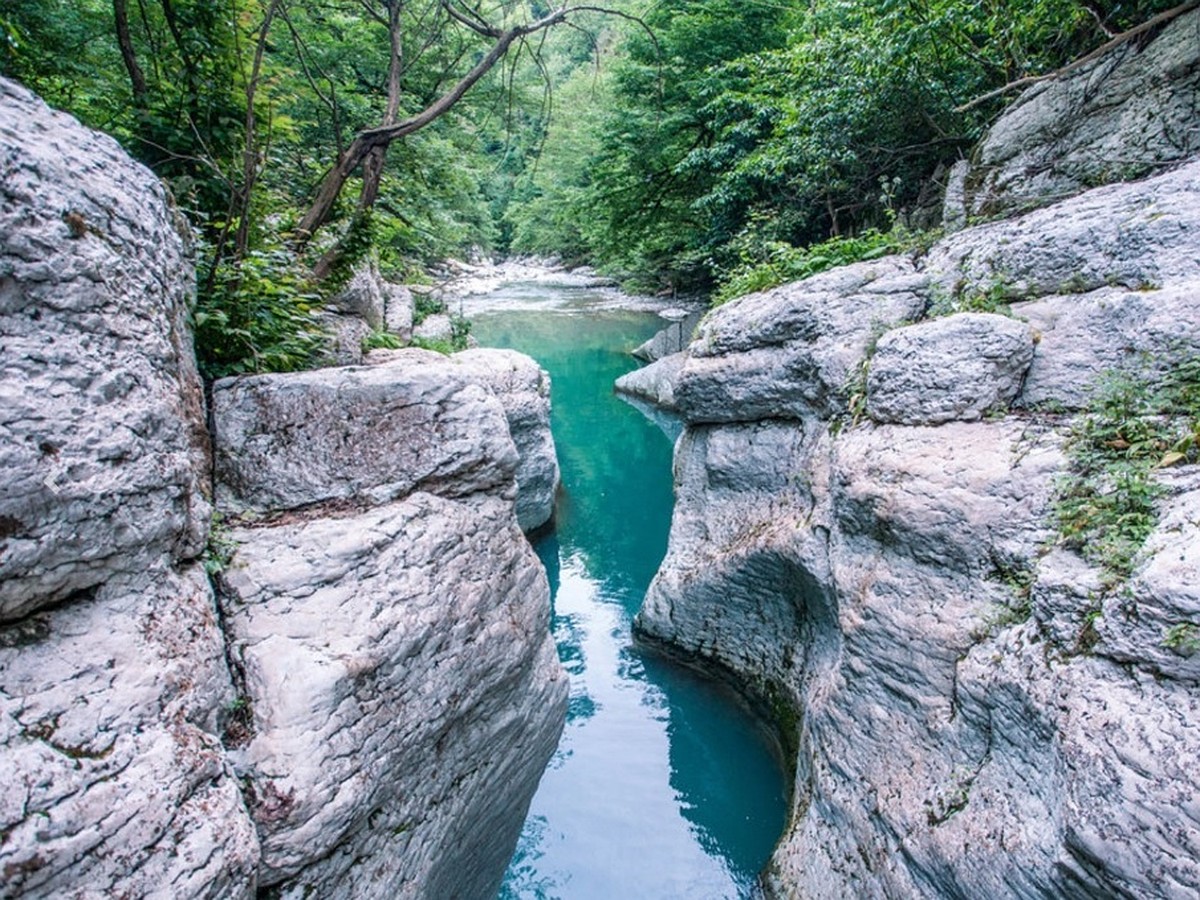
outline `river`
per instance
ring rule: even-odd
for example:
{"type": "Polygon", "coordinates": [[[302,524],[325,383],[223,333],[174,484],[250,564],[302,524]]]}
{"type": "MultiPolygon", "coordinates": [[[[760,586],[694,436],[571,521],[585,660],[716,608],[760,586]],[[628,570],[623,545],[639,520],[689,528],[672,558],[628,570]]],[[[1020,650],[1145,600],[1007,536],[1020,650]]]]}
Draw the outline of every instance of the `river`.
{"type": "Polygon", "coordinates": [[[663,432],[611,392],[613,380],[637,364],[627,352],[666,324],[652,311],[615,308],[613,292],[539,284],[513,284],[466,305],[481,345],[515,348],[537,359],[552,377],[553,426],[564,485],[554,530],[535,545],[549,575],[553,607],[552,627],[561,660],[570,675],[570,704],[565,732],[534,799],[500,894],[502,900],[652,898],[741,898],[757,896],[756,879],[781,831],[786,813],[785,779],[767,734],[727,690],[633,645],[630,623],[664,554],[671,513],[671,444],[663,432]]]}

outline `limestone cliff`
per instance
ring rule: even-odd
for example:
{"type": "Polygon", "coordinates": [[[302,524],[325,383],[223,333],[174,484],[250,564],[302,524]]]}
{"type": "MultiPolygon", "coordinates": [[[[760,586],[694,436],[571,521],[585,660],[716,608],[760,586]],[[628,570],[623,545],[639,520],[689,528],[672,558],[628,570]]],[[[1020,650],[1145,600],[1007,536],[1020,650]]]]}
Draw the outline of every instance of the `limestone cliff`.
{"type": "Polygon", "coordinates": [[[485,897],[494,895],[541,770],[553,750],[565,713],[566,683],[547,630],[549,585],[522,531],[550,518],[557,481],[544,372],[519,354],[479,351],[452,360],[415,351],[373,365],[223,381],[214,387],[215,438],[210,439],[187,323],[194,282],[185,233],[157,180],[106,138],[51,110],[22,88],[0,79],[0,752],[0,897],[255,897],[485,897]],[[214,497],[225,523],[209,535],[214,497]]]}
{"type": "MultiPolygon", "coordinates": [[[[1128,577],[1114,579],[1059,542],[1053,506],[1073,422],[1108,369],[1151,389],[1200,350],[1200,161],[1193,160],[1142,181],[1092,189],[1026,215],[962,230],[922,254],[861,263],[728,303],[707,316],[687,352],[644,380],[646,396],[665,395],[687,424],[675,453],[676,506],[667,555],[636,622],[642,637],[731,671],[767,702],[796,751],[792,819],[773,857],[767,881],[774,895],[789,897],[1191,897],[1200,891],[1200,746],[1194,738],[1200,707],[1197,643],[1171,638],[1200,629],[1200,470],[1184,463],[1156,471],[1158,521],[1128,577]]],[[[1181,104],[1195,106],[1194,82],[1180,79],[1181,104]]],[[[1191,14],[1170,33],[1195,34],[1200,14],[1191,14]]]]}

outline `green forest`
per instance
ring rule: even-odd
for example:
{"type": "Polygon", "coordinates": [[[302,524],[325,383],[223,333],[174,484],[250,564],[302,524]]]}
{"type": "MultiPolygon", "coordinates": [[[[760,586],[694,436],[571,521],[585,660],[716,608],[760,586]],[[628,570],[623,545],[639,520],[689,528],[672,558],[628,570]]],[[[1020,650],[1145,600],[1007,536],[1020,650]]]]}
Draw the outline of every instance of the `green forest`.
{"type": "Polygon", "coordinates": [[[634,291],[736,296],[843,262],[920,245],[937,222],[937,180],[1017,93],[1007,89],[1054,71],[1175,4],[1100,0],[617,0],[561,5],[533,0],[3,0],[0,5],[0,72],[114,138],[161,177],[195,228],[198,292],[194,326],[205,375],[302,368],[319,339],[312,313],[368,253],[392,280],[418,280],[427,265],[451,255],[542,255],[596,267],[634,291]]]}

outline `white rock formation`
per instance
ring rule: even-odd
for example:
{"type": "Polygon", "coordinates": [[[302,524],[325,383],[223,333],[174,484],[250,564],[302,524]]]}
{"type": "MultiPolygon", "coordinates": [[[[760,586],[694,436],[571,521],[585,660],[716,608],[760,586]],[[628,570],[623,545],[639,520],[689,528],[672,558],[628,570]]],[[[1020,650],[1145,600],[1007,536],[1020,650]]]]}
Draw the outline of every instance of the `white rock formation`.
{"type": "Polygon", "coordinates": [[[544,572],[513,520],[511,504],[499,499],[450,500],[418,493],[411,498],[352,516],[232,532],[239,549],[224,581],[223,602],[234,654],[253,716],[248,744],[233,755],[246,782],[264,848],[259,886],[280,885],[284,897],[494,897],[543,768],[555,748],[565,711],[566,682],[549,635],[549,594],[544,572]]]}
{"type": "Polygon", "coordinates": [[[382,365],[226,381],[215,388],[220,498],[230,522],[211,544],[222,550],[219,605],[200,557],[209,536],[210,445],[185,315],[194,286],[180,231],[157,181],[113,144],[0,79],[0,399],[0,785],[0,896],[30,898],[170,897],[252,898],[263,888],[285,897],[494,897],[533,792],[565,719],[566,684],[550,634],[547,578],[519,526],[535,527],[551,515],[557,477],[545,374],[525,356],[481,352],[452,361],[428,352],[382,365]]]}
{"type": "Polygon", "coordinates": [[[517,522],[521,501],[533,520],[551,513],[558,470],[549,433],[548,381],[534,361],[511,351],[469,351],[453,357],[412,349],[373,354],[373,365],[227,380],[213,390],[219,504],[253,525],[230,532],[236,551],[219,584],[232,657],[249,711],[245,746],[233,753],[264,848],[259,882],[286,897],[484,897],[495,893],[542,771],[554,749],[565,718],[567,687],[548,628],[549,592],[546,576],[517,522]]]}
{"type": "Polygon", "coordinates": [[[206,481],[207,438],[203,426],[203,401],[185,318],[194,286],[177,218],[153,174],[129,160],[113,139],[82,129],[73,118],[52,111],[20,86],[0,79],[0,319],[2,323],[0,401],[0,467],[5,483],[0,495],[0,621],[11,620],[104,582],[116,572],[134,573],[164,556],[178,561],[198,554],[203,546],[210,510],[201,485],[206,481]]]}
{"type": "Polygon", "coordinates": [[[1195,127],[1196,113],[1195,98],[1200,90],[1200,11],[1193,10],[1169,23],[1151,40],[1134,40],[1061,78],[1041,83],[1021,95],[998,121],[977,149],[972,164],[954,169],[944,215],[949,224],[965,224],[967,214],[991,216],[1045,205],[1095,186],[1149,175],[1200,152],[1200,131],[1195,127]]]}
{"type": "Polygon", "coordinates": [[[0,334],[0,418],[0,718],[0,894],[6,897],[252,897],[259,857],[257,836],[219,737],[234,694],[213,596],[197,558],[205,542],[210,506],[203,492],[209,469],[201,392],[184,317],[194,284],[180,231],[158,181],[106,139],[0,78],[0,334]]]}
{"type": "Polygon", "coordinates": [[[723,305],[702,326],[671,385],[642,392],[672,396],[688,425],[675,450],[676,505],[668,552],[636,622],[640,635],[695,660],[730,668],[771,709],[796,753],[792,818],[767,871],[768,888],[779,897],[1191,897],[1200,892],[1200,746],[1193,737],[1200,706],[1200,474],[1190,465],[1163,471],[1159,521],[1128,583],[1116,590],[1078,554],[1056,544],[1053,497],[1070,420],[1104,371],[1115,367],[1152,387],[1200,346],[1200,161],[1141,182],[1100,188],[1022,217],[959,232],[924,255],[863,263],[723,305]],[[968,313],[929,319],[928,314],[1008,300],[1014,317],[968,313]]]}

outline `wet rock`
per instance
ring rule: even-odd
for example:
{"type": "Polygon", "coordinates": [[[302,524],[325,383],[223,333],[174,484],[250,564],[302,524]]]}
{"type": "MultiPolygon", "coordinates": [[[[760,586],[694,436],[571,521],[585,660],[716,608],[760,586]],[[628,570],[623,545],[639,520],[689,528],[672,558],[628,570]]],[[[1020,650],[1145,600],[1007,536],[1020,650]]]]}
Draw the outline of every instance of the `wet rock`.
{"type": "Polygon", "coordinates": [[[277,885],[283,896],[483,897],[494,895],[543,768],[554,749],[565,713],[566,683],[548,630],[548,589],[544,572],[502,500],[482,498],[454,501],[419,493],[404,501],[355,516],[233,532],[238,549],[225,578],[224,609],[253,712],[253,736],[235,758],[250,787],[251,809],[264,843],[260,886],[277,885]]]}
{"type": "Polygon", "coordinates": [[[12,620],[99,584],[115,574],[137,572],[164,554],[178,561],[196,556],[203,546],[210,508],[205,494],[207,445],[201,389],[185,319],[195,285],[185,248],[186,227],[168,204],[162,185],[147,169],[129,159],[112,139],[84,129],[72,117],[53,111],[18,85],[0,78],[0,315],[2,378],[0,382],[0,470],[5,474],[0,499],[0,621],[12,620]]]}
{"type": "Polygon", "coordinates": [[[1027,324],[1000,315],[964,313],[892,330],[881,337],[871,361],[867,386],[867,412],[876,422],[915,425],[930,425],[954,420],[975,421],[990,413],[1003,413],[1018,394],[1034,353],[1033,333],[1027,324]]]}

